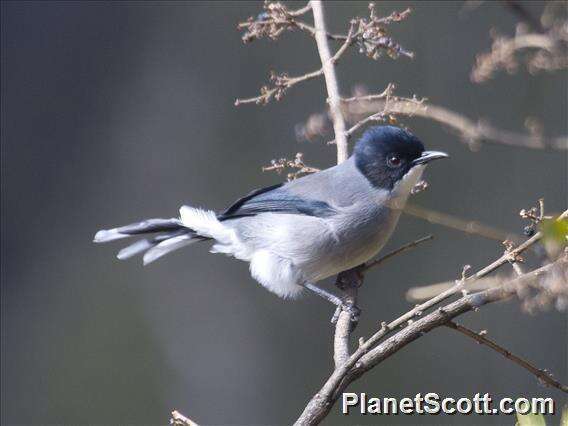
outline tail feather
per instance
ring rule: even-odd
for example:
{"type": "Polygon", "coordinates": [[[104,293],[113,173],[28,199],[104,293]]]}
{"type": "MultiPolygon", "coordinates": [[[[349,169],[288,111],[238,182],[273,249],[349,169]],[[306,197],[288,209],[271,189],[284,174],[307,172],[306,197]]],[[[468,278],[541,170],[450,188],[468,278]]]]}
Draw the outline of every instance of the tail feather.
{"type": "Polygon", "coordinates": [[[96,243],[102,243],[124,238],[134,235],[157,232],[173,231],[178,230],[183,227],[180,220],[176,218],[170,219],[150,219],[120,227],[107,230],[101,230],[96,233],[93,241],[96,243]]]}
{"type": "Polygon", "coordinates": [[[184,228],[177,231],[169,233],[161,234],[149,239],[140,240],[128,246],[123,249],[117,254],[117,258],[121,260],[127,259],[136,255],[144,252],[164,242],[179,236],[190,235],[195,238],[198,238],[192,231],[186,228],[184,228]]]}
{"type": "Polygon", "coordinates": [[[118,252],[117,257],[120,260],[125,260],[150,249],[156,245],[156,244],[151,241],[147,239],[143,239],[145,240],[140,240],[122,249],[118,252]]]}
{"type": "Polygon", "coordinates": [[[194,238],[194,236],[188,234],[186,235],[182,235],[168,239],[162,242],[151,248],[143,255],[143,260],[144,266],[171,252],[186,246],[193,243],[202,240],[198,238],[194,238]]]}
{"type": "Polygon", "coordinates": [[[181,223],[180,219],[173,218],[171,219],[151,219],[116,228],[105,230],[101,230],[96,233],[93,241],[96,243],[103,243],[138,235],[143,234],[158,234],[151,238],[140,240],[124,248],[117,253],[117,258],[122,260],[127,259],[139,254],[146,252],[143,258],[144,264],[150,263],[168,253],[197,241],[202,241],[210,238],[199,235],[191,228],[181,223]]]}

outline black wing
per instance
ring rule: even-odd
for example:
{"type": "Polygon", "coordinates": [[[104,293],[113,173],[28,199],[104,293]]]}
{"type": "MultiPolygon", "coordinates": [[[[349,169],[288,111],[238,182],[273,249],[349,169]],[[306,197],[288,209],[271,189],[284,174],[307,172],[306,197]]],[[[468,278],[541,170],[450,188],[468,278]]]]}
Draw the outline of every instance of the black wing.
{"type": "Polygon", "coordinates": [[[239,199],[224,211],[218,215],[218,219],[222,221],[247,216],[253,216],[261,213],[272,212],[292,214],[301,214],[311,216],[326,217],[335,214],[335,210],[327,202],[304,198],[290,193],[283,188],[283,184],[278,184],[268,187],[254,190],[245,196],[239,199]]]}

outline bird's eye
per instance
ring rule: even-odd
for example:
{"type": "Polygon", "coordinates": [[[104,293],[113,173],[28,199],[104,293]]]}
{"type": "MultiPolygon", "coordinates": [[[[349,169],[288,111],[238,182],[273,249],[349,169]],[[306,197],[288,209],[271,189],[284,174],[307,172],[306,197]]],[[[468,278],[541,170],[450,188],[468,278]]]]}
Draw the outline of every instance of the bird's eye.
{"type": "Polygon", "coordinates": [[[387,165],[390,167],[394,168],[399,167],[402,163],[402,159],[398,156],[394,154],[392,154],[387,157],[387,165]]]}

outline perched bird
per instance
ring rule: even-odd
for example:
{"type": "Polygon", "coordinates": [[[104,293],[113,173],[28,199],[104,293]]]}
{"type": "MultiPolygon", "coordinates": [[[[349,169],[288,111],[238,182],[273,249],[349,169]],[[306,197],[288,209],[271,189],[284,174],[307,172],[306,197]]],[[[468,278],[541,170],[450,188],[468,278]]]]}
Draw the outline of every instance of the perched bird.
{"type": "Polygon", "coordinates": [[[145,252],[143,259],[145,265],[170,252],[199,241],[213,241],[211,253],[223,253],[250,263],[250,274],[267,289],[283,298],[296,297],[306,288],[339,306],[343,304],[342,299],[314,284],[319,281],[362,264],[376,255],[386,243],[393,231],[412,189],[419,180],[427,163],[433,160],[448,157],[445,153],[425,150],[419,139],[401,128],[390,126],[376,126],[368,129],[354,147],[354,153],[347,161],[327,169],[286,183],[255,190],[237,201],[221,213],[185,205],[180,208],[180,217],[169,219],[151,219],[117,228],[97,232],[93,242],[101,243],[143,234],[154,234],[149,238],[136,242],[117,253],[120,260],[145,252]]]}

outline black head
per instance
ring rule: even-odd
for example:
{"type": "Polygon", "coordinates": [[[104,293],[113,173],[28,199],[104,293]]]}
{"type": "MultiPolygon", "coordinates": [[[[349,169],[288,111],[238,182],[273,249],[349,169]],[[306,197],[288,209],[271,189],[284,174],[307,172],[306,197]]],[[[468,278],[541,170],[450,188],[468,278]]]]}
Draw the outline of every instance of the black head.
{"type": "Polygon", "coordinates": [[[434,159],[447,157],[447,154],[431,151],[425,151],[422,142],[410,132],[394,126],[378,126],[369,128],[355,145],[354,153],[356,166],[371,183],[375,187],[391,190],[397,182],[401,180],[412,168],[420,164],[424,164],[434,159]]]}

